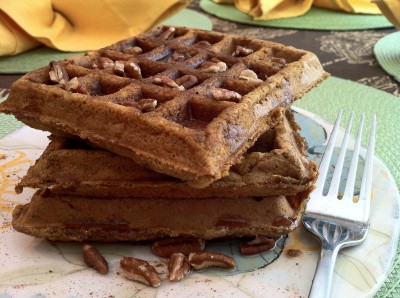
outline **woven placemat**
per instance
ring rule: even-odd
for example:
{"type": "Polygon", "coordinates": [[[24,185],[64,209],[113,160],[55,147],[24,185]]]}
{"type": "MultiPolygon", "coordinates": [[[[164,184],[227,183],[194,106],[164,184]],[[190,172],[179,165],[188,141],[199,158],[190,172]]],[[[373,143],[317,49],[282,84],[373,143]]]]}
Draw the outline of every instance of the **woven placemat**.
{"type": "MultiPolygon", "coordinates": [[[[364,85],[334,77],[330,77],[319,86],[312,90],[301,99],[296,102],[295,105],[316,114],[333,123],[339,110],[343,108],[344,116],[348,116],[353,109],[356,113],[354,123],[358,121],[363,111],[366,115],[366,124],[365,131],[369,130],[368,126],[375,113],[377,117],[376,154],[378,158],[384,162],[393,176],[398,187],[400,186],[400,164],[398,156],[398,145],[400,141],[400,123],[397,116],[400,115],[400,97],[395,96],[385,92],[364,85]]],[[[387,279],[375,296],[381,298],[400,297],[400,250],[398,247],[394,265],[387,279]]],[[[0,114],[0,137],[23,125],[12,116],[0,114]]],[[[366,145],[367,134],[365,133],[363,143],[366,145]]],[[[355,127],[353,133],[356,134],[355,127]]]]}
{"type": "Polygon", "coordinates": [[[235,22],[259,26],[285,28],[319,30],[357,30],[377,28],[383,28],[394,27],[384,16],[379,15],[352,14],[313,7],[305,15],[298,17],[273,20],[263,21],[256,21],[246,14],[238,10],[232,5],[217,4],[209,0],[201,0],[200,7],[205,11],[222,19],[229,20],[235,22]]]}
{"type": "Polygon", "coordinates": [[[387,73],[392,76],[398,81],[400,82],[400,31],[398,32],[392,33],[382,38],[375,44],[374,49],[374,53],[377,60],[379,64],[383,69],[387,73]]]}
{"type": "MultiPolygon", "coordinates": [[[[15,56],[5,57],[0,57],[0,73],[5,74],[21,74],[44,66],[53,60],[61,60],[73,55],[81,55],[84,53],[70,52],[63,52],[43,46],[42,47],[36,48],[30,51],[15,56]]],[[[212,30],[212,23],[208,17],[200,13],[190,9],[184,9],[178,13],[162,23],[175,26],[184,26],[207,30],[212,30]]]]}

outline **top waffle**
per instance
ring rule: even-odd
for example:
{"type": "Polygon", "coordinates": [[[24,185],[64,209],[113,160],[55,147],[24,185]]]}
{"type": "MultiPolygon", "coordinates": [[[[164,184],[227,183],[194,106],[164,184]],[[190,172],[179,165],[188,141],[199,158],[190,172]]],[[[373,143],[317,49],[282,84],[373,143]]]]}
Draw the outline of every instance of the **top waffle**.
{"type": "Polygon", "coordinates": [[[0,111],[13,114],[20,120],[33,127],[50,131],[55,134],[80,137],[95,145],[130,158],[154,170],[186,180],[192,186],[203,187],[228,174],[228,170],[265,130],[274,125],[278,114],[274,108],[287,105],[304,94],[327,76],[314,54],[272,42],[193,29],[168,27],[164,26],[80,57],[76,57],[52,63],[48,66],[29,73],[14,83],[8,99],[0,105],[0,111]]]}

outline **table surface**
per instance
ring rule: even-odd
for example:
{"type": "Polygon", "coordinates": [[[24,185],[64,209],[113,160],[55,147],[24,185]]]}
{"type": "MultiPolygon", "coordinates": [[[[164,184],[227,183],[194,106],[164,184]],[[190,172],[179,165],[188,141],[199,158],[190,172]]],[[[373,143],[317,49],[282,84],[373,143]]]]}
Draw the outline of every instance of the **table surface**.
{"type": "MultiPolygon", "coordinates": [[[[213,24],[213,30],[224,33],[231,34],[245,35],[251,37],[270,40],[314,52],[319,58],[326,71],[334,76],[363,84],[389,93],[399,97],[400,104],[400,83],[384,72],[377,62],[373,53],[373,48],[376,42],[386,35],[396,31],[394,28],[388,29],[375,29],[359,31],[324,31],[302,30],[261,27],[241,24],[223,20],[203,12],[199,7],[199,1],[193,1],[189,7],[209,17],[213,24]]],[[[15,80],[22,75],[0,75],[0,89],[8,89],[15,80]]],[[[386,293],[385,297],[397,297],[397,292],[386,293]]]]}

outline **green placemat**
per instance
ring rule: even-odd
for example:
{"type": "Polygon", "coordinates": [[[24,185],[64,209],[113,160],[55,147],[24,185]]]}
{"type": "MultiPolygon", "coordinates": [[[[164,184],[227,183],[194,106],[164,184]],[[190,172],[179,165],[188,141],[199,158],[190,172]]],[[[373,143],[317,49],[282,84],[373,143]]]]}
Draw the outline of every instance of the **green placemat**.
{"type": "MultiPolygon", "coordinates": [[[[7,57],[0,57],[0,73],[5,74],[21,74],[44,66],[53,60],[61,60],[70,56],[82,54],[83,53],[69,52],[63,52],[49,48],[43,46],[15,56],[7,57]]],[[[175,26],[184,26],[207,30],[212,30],[212,24],[209,18],[202,14],[189,9],[184,9],[178,13],[162,23],[175,26]]]]}
{"type": "Polygon", "coordinates": [[[232,5],[217,4],[209,0],[201,0],[200,7],[205,11],[220,18],[235,22],[253,25],[271,27],[300,29],[323,30],[357,30],[377,28],[383,28],[394,27],[383,15],[378,15],[352,14],[317,8],[312,7],[305,15],[299,17],[264,21],[256,21],[246,14],[241,12],[232,5]]]}
{"type": "Polygon", "coordinates": [[[393,76],[396,80],[400,82],[400,32],[396,32],[388,35],[384,37],[377,42],[374,47],[374,53],[377,60],[379,64],[389,75],[393,76]]]}

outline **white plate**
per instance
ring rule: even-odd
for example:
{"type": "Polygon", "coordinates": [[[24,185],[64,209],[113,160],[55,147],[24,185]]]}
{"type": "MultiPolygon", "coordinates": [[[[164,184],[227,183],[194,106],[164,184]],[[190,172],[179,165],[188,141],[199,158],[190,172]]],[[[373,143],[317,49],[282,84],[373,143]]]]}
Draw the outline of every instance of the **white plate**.
{"type": "MultiPolygon", "coordinates": [[[[15,184],[24,174],[28,166],[40,155],[47,143],[46,133],[40,132],[24,127],[0,140],[0,154],[4,154],[6,158],[0,159],[0,215],[0,298],[11,297],[186,297],[194,296],[215,297],[307,297],[311,284],[319,253],[319,242],[301,226],[286,239],[282,239],[272,252],[250,257],[239,256],[236,243],[215,243],[207,245],[207,250],[217,250],[233,255],[238,263],[238,269],[234,271],[212,270],[193,272],[183,281],[174,284],[165,279],[159,288],[153,288],[127,280],[117,274],[120,257],[125,256],[132,256],[152,261],[158,260],[147,245],[119,244],[96,244],[109,263],[111,272],[106,276],[102,276],[84,265],[81,258],[81,243],[52,243],[15,232],[10,225],[12,210],[16,204],[28,202],[32,191],[25,190],[22,195],[16,195],[13,189],[15,184]],[[290,249],[296,249],[301,251],[300,255],[291,258],[286,252],[290,249]]],[[[393,262],[398,240],[399,224],[399,195],[393,178],[383,163],[375,158],[374,162],[372,211],[369,235],[364,243],[356,247],[343,249],[338,258],[333,279],[332,297],[371,297],[381,286],[388,274],[393,262]]],[[[332,126],[317,116],[296,108],[296,117],[309,144],[312,158],[320,156],[321,146],[332,126]]]]}

